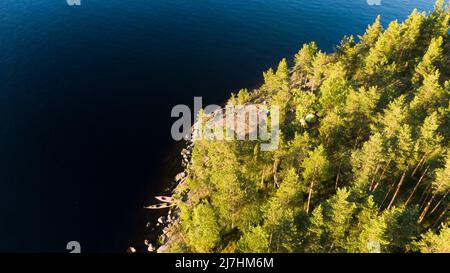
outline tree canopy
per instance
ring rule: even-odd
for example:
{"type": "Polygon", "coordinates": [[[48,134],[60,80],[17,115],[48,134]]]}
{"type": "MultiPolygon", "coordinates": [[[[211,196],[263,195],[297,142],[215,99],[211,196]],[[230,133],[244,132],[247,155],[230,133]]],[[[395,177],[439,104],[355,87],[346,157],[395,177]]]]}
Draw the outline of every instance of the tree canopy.
{"type": "Polygon", "coordinates": [[[180,217],[177,240],[173,245],[174,250],[207,252],[450,252],[449,214],[450,196],[450,65],[449,6],[438,0],[434,10],[427,13],[414,10],[404,22],[393,21],[384,28],[378,16],[362,35],[345,37],[333,53],[323,53],[314,42],[304,45],[295,56],[292,65],[284,58],[276,68],[265,72],[262,86],[254,90],[242,90],[228,102],[238,104],[265,102],[280,107],[280,145],[276,151],[260,151],[260,141],[199,140],[194,142],[191,164],[187,168],[187,184],[179,188],[180,194],[176,195],[180,217]]]}

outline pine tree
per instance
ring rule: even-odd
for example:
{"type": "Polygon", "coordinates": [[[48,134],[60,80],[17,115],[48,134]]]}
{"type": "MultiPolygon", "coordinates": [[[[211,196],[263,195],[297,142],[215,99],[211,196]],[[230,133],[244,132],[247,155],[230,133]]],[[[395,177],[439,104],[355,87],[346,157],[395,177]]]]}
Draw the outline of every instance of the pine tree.
{"type": "Polygon", "coordinates": [[[243,234],[237,244],[237,252],[248,253],[263,253],[268,252],[269,248],[269,237],[268,235],[261,226],[256,226],[251,229],[243,234]]]}
{"type": "Polygon", "coordinates": [[[420,62],[415,69],[415,74],[413,78],[413,82],[418,82],[420,78],[422,79],[428,76],[428,75],[435,74],[437,67],[436,65],[443,60],[442,51],[443,37],[439,37],[437,38],[433,38],[425,54],[420,62]]]}
{"type": "Polygon", "coordinates": [[[212,251],[218,242],[220,242],[220,229],[218,225],[214,210],[208,203],[202,203],[195,207],[193,213],[192,221],[189,226],[189,229],[187,234],[189,242],[196,252],[208,252],[212,251]]]}
{"type": "Polygon", "coordinates": [[[441,151],[441,143],[443,139],[442,135],[438,131],[439,125],[438,116],[437,112],[433,112],[432,114],[425,118],[425,120],[420,128],[419,135],[416,141],[414,149],[415,149],[415,154],[418,158],[414,159],[418,162],[414,169],[412,175],[415,175],[419,168],[427,163],[441,151]]]}
{"type": "Polygon", "coordinates": [[[394,100],[388,105],[387,109],[384,110],[384,114],[379,118],[379,122],[381,126],[383,134],[387,139],[391,140],[397,136],[399,132],[406,120],[407,114],[405,102],[405,96],[400,96],[394,100]]]}
{"type": "Polygon", "coordinates": [[[311,43],[303,45],[303,46],[295,56],[294,58],[293,77],[293,82],[300,86],[305,85],[308,73],[310,73],[312,69],[312,63],[315,56],[318,50],[318,48],[315,42],[311,42],[311,43]]]}
{"type": "Polygon", "coordinates": [[[383,70],[383,67],[393,62],[398,53],[400,48],[401,34],[401,27],[398,21],[393,21],[378,39],[373,47],[370,48],[368,55],[365,59],[365,65],[364,70],[367,75],[373,78],[375,82],[379,82],[379,77],[383,70]]]}
{"type": "Polygon", "coordinates": [[[387,208],[388,209],[393,205],[395,200],[398,195],[401,188],[405,181],[406,175],[412,165],[416,163],[414,159],[416,158],[414,151],[414,144],[412,139],[410,126],[407,124],[403,124],[400,128],[395,138],[391,140],[390,144],[391,156],[390,161],[392,161],[397,170],[396,173],[400,174],[401,172],[401,177],[398,182],[396,186],[387,208]]]}
{"type": "Polygon", "coordinates": [[[250,99],[250,95],[247,89],[242,89],[238,92],[236,100],[237,98],[236,104],[239,105],[243,105],[249,102],[251,98],[250,99]]]}
{"type": "Polygon", "coordinates": [[[443,36],[448,35],[449,26],[450,18],[450,5],[446,4],[445,6],[444,4],[444,0],[437,0],[435,4],[434,12],[432,13],[430,17],[432,24],[432,31],[429,32],[435,37],[443,36]]]}
{"type": "Polygon", "coordinates": [[[388,167],[388,161],[386,157],[386,152],[384,146],[384,141],[380,133],[376,133],[370,137],[369,141],[365,142],[362,148],[353,152],[352,157],[352,168],[354,176],[354,186],[361,190],[373,190],[377,188],[382,178],[382,175],[388,167]]]}
{"type": "Polygon", "coordinates": [[[343,118],[337,113],[337,110],[333,110],[328,112],[328,114],[321,120],[319,130],[320,135],[323,144],[326,149],[332,152],[338,152],[337,148],[342,146],[341,144],[346,141],[345,122],[343,118]]]}
{"type": "Polygon", "coordinates": [[[405,63],[405,70],[409,70],[410,63],[412,58],[417,55],[421,53],[422,49],[421,51],[420,41],[423,36],[423,30],[426,16],[425,12],[419,13],[415,8],[405,22],[401,25],[402,39],[400,53],[397,58],[395,62],[401,63],[405,63]]]}
{"type": "Polygon", "coordinates": [[[271,198],[268,202],[263,208],[264,216],[264,224],[263,226],[265,231],[269,237],[269,248],[271,252],[292,252],[295,247],[296,229],[295,223],[294,214],[293,210],[284,206],[278,198],[271,198]]]}
{"type": "Polygon", "coordinates": [[[356,224],[351,225],[350,230],[350,234],[347,240],[346,250],[350,252],[381,252],[388,243],[384,238],[384,234],[386,230],[386,224],[383,218],[378,215],[378,209],[375,205],[372,196],[368,196],[364,205],[357,209],[358,211],[355,217],[356,219],[356,224]]]}
{"type": "Polygon", "coordinates": [[[445,199],[448,195],[450,191],[450,152],[448,152],[445,161],[445,166],[436,170],[436,178],[432,184],[433,193],[423,210],[417,222],[421,223],[424,219],[430,209],[433,202],[438,195],[444,196],[441,198],[445,199]]]}
{"type": "Polygon", "coordinates": [[[337,48],[336,53],[338,61],[343,64],[345,69],[348,73],[349,75],[353,75],[358,68],[358,64],[361,56],[360,55],[361,53],[356,46],[356,44],[353,36],[345,36],[341,41],[340,45],[337,48]]]}
{"type": "Polygon", "coordinates": [[[383,211],[383,217],[386,224],[385,239],[389,244],[385,246],[388,253],[389,252],[403,252],[407,251],[407,247],[412,241],[419,233],[419,227],[416,222],[418,215],[418,207],[403,207],[394,207],[389,210],[383,211]]]}
{"type": "Polygon", "coordinates": [[[371,87],[367,90],[365,87],[361,87],[358,91],[350,90],[346,100],[344,111],[345,114],[346,134],[350,139],[354,139],[356,144],[364,140],[365,136],[370,135],[370,126],[374,120],[373,116],[379,99],[380,97],[378,89],[375,87],[371,87]]]}
{"type": "Polygon", "coordinates": [[[440,73],[437,69],[431,74],[427,74],[424,78],[422,86],[418,88],[417,92],[414,98],[410,104],[411,112],[414,119],[418,121],[422,121],[426,116],[431,114],[437,109],[447,106],[450,98],[450,94],[446,92],[439,83],[440,73]]]}
{"type": "Polygon", "coordinates": [[[240,164],[233,150],[237,148],[232,143],[219,143],[210,147],[208,157],[209,155],[210,176],[209,180],[213,187],[212,194],[211,203],[217,210],[220,223],[227,228],[231,229],[238,227],[245,229],[251,224],[255,222],[258,218],[256,214],[258,203],[254,201],[253,197],[255,196],[256,186],[254,183],[246,183],[242,179],[241,173],[239,170],[240,164]]]}
{"type": "Polygon", "coordinates": [[[420,237],[420,239],[412,244],[412,249],[418,251],[425,253],[450,253],[450,227],[447,225],[442,225],[440,229],[439,234],[437,234],[430,230],[426,233],[420,237]]]}
{"type": "Polygon", "coordinates": [[[329,249],[325,249],[326,246],[325,241],[325,226],[323,216],[323,210],[321,205],[318,205],[313,211],[310,218],[309,217],[309,222],[307,228],[305,232],[305,238],[306,242],[303,245],[303,250],[306,252],[311,252],[315,253],[320,252],[325,252],[329,249]]]}
{"type": "Polygon", "coordinates": [[[328,64],[330,60],[328,56],[324,53],[320,51],[314,56],[312,63],[312,67],[311,71],[308,75],[308,81],[307,85],[310,89],[310,90],[314,92],[321,85],[323,80],[324,80],[326,68],[326,64],[328,64]]]}
{"type": "Polygon", "coordinates": [[[345,252],[348,246],[347,239],[352,221],[353,215],[356,208],[356,205],[348,200],[349,196],[349,192],[345,189],[339,189],[334,197],[328,200],[323,210],[325,231],[326,236],[325,245],[328,252],[345,252]]]}
{"type": "Polygon", "coordinates": [[[281,163],[281,167],[285,170],[291,169],[292,168],[299,169],[299,167],[305,158],[307,157],[310,150],[310,136],[305,132],[302,134],[296,133],[293,139],[289,142],[287,151],[284,155],[281,163]]]}
{"type": "Polygon", "coordinates": [[[382,17],[378,16],[373,24],[368,26],[364,34],[364,35],[358,37],[359,39],[358,47],[359,47],[363,48],[360,50],[364,50],[369,49],[374,46],[383,31],[383,27],[381,24],[381,18],[382,17]]]}
{"type": "Polygon", "coordinates": [[[289,207],[294,207],[300,205],[302,199],[301,193],[302,193],[301,189],[301,185],[299,181],[299,177],[294,169],[292,168],[288,170],[286,175],[276,192],[276,196],[284,206],[289,207]]]}
{"type": "Polygon", "coordinates": [[[272,68],[270,68],[265,72],[263,72],[264,83],[263,88],[264,89],[270,94],[272,94],[277,88],[277,83],[274,71],[272,68]]]}
{"type": "Polygon", "coordinates": [[[428,156],[436,150],[440,149],[440,145],[443,140],[442,135],[438,131],[439,126],[438,115],[437,111],[432,113],[432,114],[425,118],[423,125],[420,128],[420,135],[417,141],[416,150],[419,151],[420,155],[424,155],[421,157],[424,158],[428,156]]]}
{"type": "Polygon", "coordinates": [[[325,74],[326,76],[326,80],[324,80],[320,88],[320,96],[319,101],[321,109],[321,113],[325,113],[330,111],[334,109],[339,111],[343,108],[345,104],[346,98],[351,89],[351,87],[347,79],[346,72],[344,67],[341,63],[337,63],[330,66],[327,70],[325,74]]]}
{"type": "Polygon", "coordinates": [[[323,146],[319,146],[313,151],[309,153],[309,157],[304,160],[302,164],[303,171],[302,175],[305,182],[309,184],[308,196],[305,210],[308,215],[308,213],[310,208],[312,195],[316,187],[320,186],[319,183],[326,180],[330,177],[330,169],[329,171],[330,164],[326,157],[325,152],[323,146]]]}
{"type": "Polygon", "coordinates": [[[276,88],[277,92],[273,95],[273,99],[271,105],[279,106],[280,116],[280,122],[283,123],[285,119],[285,115],[288,104],[291,98],[290,87],[290,81],[288,68],[286,59],[282,59],[279,64],[275,75],[276,81],[276,88]]]}

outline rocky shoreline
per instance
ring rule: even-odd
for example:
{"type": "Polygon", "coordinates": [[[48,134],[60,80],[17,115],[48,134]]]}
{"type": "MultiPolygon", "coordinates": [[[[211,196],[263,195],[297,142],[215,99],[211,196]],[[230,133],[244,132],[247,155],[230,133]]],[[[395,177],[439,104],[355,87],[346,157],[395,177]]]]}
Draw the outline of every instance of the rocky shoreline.
{"type": "MultiPolygon", "coordinates": [[[[169,208],[167,214],[159,217],[155,226],[152,230],[160,234],[153,242],[145,241],[148,252],[153,252],[162,253],[167,252],[168,248],[172,242],[180,240],[181,233],[177,232],[180,222],[180,210],[177,205],[169,208]]],[[[167,194],[174,195],[179,195],[178,202],[185,200],[189,202],[188,192],[184,186],[186,186],[186,181],[189,175],[189,168],[191,164],[192,156],[192,152],[194,147],[196,131],[200,128],[198,121],[192,125],[190,137],[186,134],[185,139],[186,143],[180,152],[181,158],[182,156],[181,163],[182,171],[175,175],[175,182],[173,186],[169,187],[167,194]]],[[[205,118],[209,119],[214,118],[218,111],[222,111],[224,108],[220,108],[208,114],[205,118]]]]}
{"type": "MultiPolygon", "coordinates": [[[[174,236],[176,232],[180,219],[179,217],[180,213],[178,206],[173,207],[169,209],[166,216],[162,216],[158,218],[158,223],[163,227],[161,233],[162,233],[158,238],[158,242],[159,244],[155,251],[158,253],[162,253],[167,252],[167,250],[170,245],[171,241],[176,240],[178,236],[174,236]]],[[[188,173],[189,167],[191,163],[191,157],[194,144],[193,140],[188,140],[187,145],[182,149],[180,153],[182,157],[181,167],[183,167],[183,171],[179,173],[175,176],[175,186],[171,192],[171,194],[181,194],[180,186],[184,186],[188,177],[188,173]]]]}
{"type": "MultiPolygon", "coordinates": [[[[162,216],[158,217],[155,223],[148,223],[147,226],[153,232],[159,234],[152,240],[147,239],[143,242],[147,247],[147,252],[154,252],[161,253],[166,252],[171,241],[179,239],[175,235],[180,219],[179,218],[179,214],[180,212],[178,206],[174,206],[169,208],[162,216]]],[[[175,181],[173,185],[170,185],[166,193],[168,195],[181,194],[180,186],[184,186],[188,177],[188,170],[191,163],[191,156],[194,144],[192,139],[186,139],[186,143],[181,150],[180,154],[182,158],[181,163],[182,171],[175,175],[175,181]]]]}

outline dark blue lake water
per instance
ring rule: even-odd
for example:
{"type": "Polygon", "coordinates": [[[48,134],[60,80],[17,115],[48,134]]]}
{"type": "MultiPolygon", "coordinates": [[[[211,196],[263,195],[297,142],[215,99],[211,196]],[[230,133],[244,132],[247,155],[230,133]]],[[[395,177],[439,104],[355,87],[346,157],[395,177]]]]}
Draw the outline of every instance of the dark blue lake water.
{"type": "Polygon", "coordinates": [[[222,103],[230,93],[244,87],[256,87],[262,80],[262,71],[276,64],[283,57],[292,57],[304,42],[315,40],[322,49],[330,52],[344,34],[360,34],[380,13],[384,24],[396,18],[402,20],[416,7],[427,11],[434,5],[432,0],[381,0],[381,6],[369,6],[366,0],[179,0],[81,0],[81,6],[68,6],[65,0],[0,0],[0,251],[64,251],[68,241],[80,241],[83,251],[125,251],[129,245],[142,244],[144,227],[150,213],[141,208],[152,201],[152,196],[160,191],[171,175],[170,168],[176,163],[170,152],[173,145],[170,135],[171,122],[170,109],[178,103],[193,105],[193,96],[203,96],[205,103],[222,103]]]}

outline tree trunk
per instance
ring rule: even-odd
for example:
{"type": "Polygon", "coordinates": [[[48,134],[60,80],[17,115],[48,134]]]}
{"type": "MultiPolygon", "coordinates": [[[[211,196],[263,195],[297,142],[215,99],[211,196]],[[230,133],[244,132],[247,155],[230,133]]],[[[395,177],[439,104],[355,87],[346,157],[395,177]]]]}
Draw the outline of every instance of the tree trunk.
{"type": "Polygon", "coordinates": [[[419,208],[419,210],[421,210],[425,204],[427,199],[428,199],[430,192],[429,192],[432,186],[432,183],[430,183],[426,188],[422,194],[420,199],[419,201],[421,204],[419,208]]]}
{"type": "Polygon", "coordinates": [[[266,168],[264,167],[263,167],[261,179],[261,187],[264,188],[264,182],[265,172],[266,168]]]}
{"type": "Polygon", "coordinates": [[[435,221],[432,226],[433,227],[434,227],[438,224],[440,220],[445,214],[449,208],[450,206],[450,202],[447,206],[442,212],[439,216],[435,221]]]}
{"type": "Polygon", "coordinates": [[[430,212],[430,215],[433,213],[442,202],[446,198],[450,191],[450,188],[446,193],[439,201],[430,212]]]}
{"type": "Polygon", "coordinates": [[[307,203],[306,210],[306,214],[310,213],[309,212],[310,202],[313,190],[314,181],[312,181],[311,184],[309,191],[307,203]]]}
{"type": "Polygon", "coordinates": [[[423,210],[421,214],[418,219],[417,223],[420,224],[422,222],[426,215],[431,205],[438,193],[438,188],[433,194],[432,196],[423,210]]]}
{"type": "Polygon", "coordinates": [[[427,154],[424,154],[414,169],[411,175],[411,177],[413,177],[424,160],[426,155],[427,154]]]}
{"type": "Polygon", "coordinates": [[[391,192],[394,187],[394,185],[391,185],[382,202],[380,206],[380,211],[381,209],[381,208],[387,199],[391,192]]]}
{"type": "Polygon", "coordinates": [[[268,242],[269,247],[269,251],[270,249],[272,244],[273,234],[273,230],[270,234],[269,239],[269,244],[268,242]]]}
{"type": "Polygon", "coordinates": [[[278,188],[279,187],[277,173],[279,160],[277,159],[275,159],[273,169],[274,174],[273,175],[274,182],[275,188],[278,188]]]}
{"type": "Polygon", "coordinates": [[[418,186],[419,186],[421,182],[428,170],[429,166],[430,165],[428,165],[424,172],[422,174],[415,186],[413,190],[409,196],[406,202],[405,201],[405,205],[406,207],[409,203],[412,197],[418,188],[418,186]]]}
{"type": "Polygon", "coordinates": [[[394,202],[401,186],[402,186],[406,173],[406,169],[403,173],[401,178],[397,186],[396,191],[395,191],[393,196],[387,208],[389,210],[392,205],[394,202]]]}
{"type": "Polygon", "coordinates": [[[342,162],[343,161],[340,161],[338,171],[337,178],[336,176],[335,189],[337,190],[339,178],[340,177],[340,173],[342,162]]]}
{"type": "Polygon", "coordinates": [[[391,160],[390,159],[387,163],[385,168],[383,168],[383,170],[380,176],[380,177],[374,186],[372,190],[373,191],[375,191],[379,184],[379,182],[382,178],[383,180],[384,175],[390,164],[391,160]]]}
{"type": "Polygon", "coordinates": [[[235,216],[235,206],[232,206],[232,214],[231,221],[232,219],[231,224],[231,229],[234,229],[234,222],[235,218],[234,220],[235,216]]]}
{"type": "Polygon", "coordinates": [[[374,173],[371,183],[369,186],[369,191],[372,191],[372,189],[374,186],[376,176],[378,172],[380,166],[378,164],[377,166],[374,173]]]}

